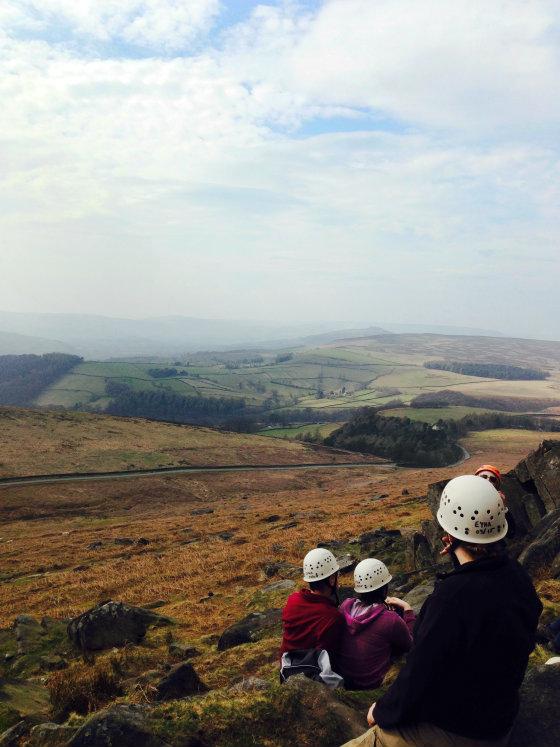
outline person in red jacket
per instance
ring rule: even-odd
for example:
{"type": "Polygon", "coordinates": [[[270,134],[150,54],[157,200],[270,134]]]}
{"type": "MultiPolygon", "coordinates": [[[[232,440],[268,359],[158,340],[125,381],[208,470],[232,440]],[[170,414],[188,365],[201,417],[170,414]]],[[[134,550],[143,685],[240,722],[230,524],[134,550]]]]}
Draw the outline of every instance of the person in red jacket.
{"type": "Polygon", "coordinates": [[[304,580],[309,583],[309,589],[303,588],[289,597],[282,615],[284,629],[280,657],[286,651],[317,648],[327,650],[331,663],[336,657],[344,624],[344,619],[338,608],[337,588],[339,567],[334,556],[329,550],[322,548],[315,548],[306,555],[303,562],[304,580]]]}

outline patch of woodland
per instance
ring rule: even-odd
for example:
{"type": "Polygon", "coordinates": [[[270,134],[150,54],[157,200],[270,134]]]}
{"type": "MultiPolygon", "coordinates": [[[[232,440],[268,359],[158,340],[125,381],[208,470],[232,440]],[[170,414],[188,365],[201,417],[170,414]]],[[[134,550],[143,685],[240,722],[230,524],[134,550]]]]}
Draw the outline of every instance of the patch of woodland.
{"type": "Polygon", "coordinates": [[[463,453],[461,447],[451,440],[445,428],[436,428],[426,423],[413,421],[408,418],[388,417],[382,416],[376,408],[361,408],[348,422],[328,436],[323,442],[327,446],[381,456],[392,460],[403,466],[444,466],[459,460],[463,453]]]}
{"type": "Polygon", "coordinates": [[[23,406],[31,404],[38,395],[55,381],[79,364],[83,362],[83,358],[62,353],[50,353],[41,355],[30,354],[22,355],[0,355],[0,404],[7,405],[23,406]]]}
{"type": "Polygon", "coordinates": [[[410,401],[409,406],[415,408],[441,408],[451,406],[463,406],[490,409],[507,412],[531,412],[540,411],[560,404],[559,400],[548,398],[534,398],[499,396],[475,396],[452,390],[445,389],[437,392],[426,392],[419,395],[410,401]]]}
{"type": "Polygon", "coordinates": [[[437,370],[448,371],[462,375],[489,378],[508,380],[543,380],[549,377],[549,373],[539,369],[525,368],[508,364],[504,364],[457,361],[447,361],[427,361],[423,364],[425,368],[437,370]]]}
{"type": "Polygon", "coordinates": [[[439,467],[454,464],[464,455],[457,441],[472,431],[518,428],[530,430],[560,432],[560,422],[549,420],[529,415],[513,415],[497,412],[470,414],[458,420],[439,420],[434,425],[405,418],[382,416],[378,408],[361,408],[348,422],[324,439],[324,445],[388,458],[403,466],[439,467]]]}

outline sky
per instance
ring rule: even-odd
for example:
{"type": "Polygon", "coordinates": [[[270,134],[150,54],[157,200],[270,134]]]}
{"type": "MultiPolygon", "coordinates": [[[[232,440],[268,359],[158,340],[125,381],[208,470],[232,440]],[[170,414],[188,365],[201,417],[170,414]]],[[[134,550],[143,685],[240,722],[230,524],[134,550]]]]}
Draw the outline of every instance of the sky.
{"type": "Polygon", "coordinates": [[[0,305],[1,311],[90,313],[133,318],[178,315],[230,320],[383,322],[466,326],[497,330],[512,336],[560,340],[560,4],[555,0],[330,0],[266,2],[199,0],[2,0],[0,7],[0,305]]]}

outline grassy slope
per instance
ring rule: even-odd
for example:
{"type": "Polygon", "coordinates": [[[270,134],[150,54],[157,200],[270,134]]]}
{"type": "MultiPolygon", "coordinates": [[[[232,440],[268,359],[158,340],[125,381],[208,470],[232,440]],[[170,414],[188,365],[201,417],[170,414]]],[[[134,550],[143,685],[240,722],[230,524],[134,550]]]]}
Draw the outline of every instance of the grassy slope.
{"type": "Polygon", "coordinates": [[[336,456],[330,451],[297,442],[275,441],[269,438],[224,432],[208,428],[146,421],[139,418],[123,418],[74,412],[30,410],[20,408],[0,407],[0,446],[1,452],[0,477],[35,474],[143,469],[176,466],[202,466],[244,464],[296,464],[337,461],[361,461],[360,457],[353,455],[336,456]]]}
{"type": "Polygon", "coordinates": [[[424,392],[450,388],[469,394],[548,398],[560,399],[560,343],[494,338],[447,337],[434,335],[394,335],[336,342],[313,348],[295,350],[291,360],[276,363],[274,355],[268,353],[262,363],[239,364],[239,353],[230,356],[239,368],[227,368],[227,354],[198,355],[187,365],[174,366],[175,361],[152,363],[125,362],[84,363],[51,387],[37,400],[37,404],[70,407],[78,402],[102,405],[106,378],[122,381],[135,389],[168,388],[185,395],[244,397],[249,405],[260,405],[275,392],[284,406],[310,407],[329,410],[385,403],[398,396],[405,402],[424,392]],[[522,382],[485,379],[426,369],[422,365],[424,361],[437,358],[491,362],[502,361],[521,366],[543,368],[551,374],[548,380],[522,382]],[[168,379],[151,379],[148,369],[171,364],[181,372],[179,377],[168,379]],[[326,394],[326,398],[317,399],[319,389],[326,394]]]}
{"type": "MultiPolygon", "coordinates": [[[[487,431],[464,441],[473,456],[465,463],[455,468],[419,470],[376,466],[323,470],[158,476],[115,481],[0,488],[0,517],[3,541],[0,545],[0,575],[3,591],[0,626],[7,629],[19,613],[58,618],[73,616],[101,600],[112,598],[139,605],[162,600],[160,611],[177,619],[176,628],[151,630],[142,645],[96,656],[96,665],[81,663],[77,652],[71,669],[61,671],[61,678],[79,685],[95,667],[118,658],[118,669],[128,677],[172,661],[166,649],[170,638],[196,647],[199,652],[192,661],[199,676],[216,691],[208,699],[166,704],[155,718],[155,728],[175,740],[197,714],[207,726],[228,731],[207,744],[246,745],[233,727],[251,711],[251,731],[269,727],[272,713],[286,715],[285,690],[235,696],[224,690],[236,676],[258,675],[276,683],[279,630],[255,644],[248,644],[219,654],[216,650],[217,636],[229,625],[252,611],[283,606],[290,590],[264,594],[259,590],[272,579],[263,574],[268,559],[300,565],[303,554],[321,540],[348,539],[381,525],[412,532],[430,515],[422,496],[431,482],[472,471],[482,462],[495,462],[506,472],[548,435],[519,431],[487,431]],[[114,538],[146,538],[150,544],[125,546],[114,543],[114,538]],[[213,510],[211,514],[191,514],[201,508],[213,510]],[[220,539],[221,532],[233,533],[229,540],[220,539]],[[92,542],[101,542],[97,549],[88,549],[92,542]]],[[[293,723],[287,726],[295,741],[287,741],[280,724],[277,738],[267,731],[270,747],[316,744],[314,729],[307,724],[299,737],[293,723]]],[[[76,440],[87,443],[99,437],[102,418],[82,416],[74,424],[76,440]]],[[[560,612],[560,581],[544,581],[540,587],[550,617],[560,612]]],[[[163,436],[148,423],[133,421],[145,446],[163,436]]],[[[30,413],[25,428],[28,433],[45,428],[35,418],[53,413],[30,413]]],[[[36,674],[37,659],[15,660],[25,674],[36,674]]],[[[127,697],[141,701],[150,697],[149,687],[132,690],[127,697]]],[[[205,444],[193,448],[191,459],[199,462],[206,458],[205,444]]],[[[0,640],[0,653],[13,653],[14,644],[0,640]]],[[[362,693],[364,714],[373,694],[362,693]]],[[[5,676],[14,676],[6,663],[5,676]]],[[[13,473],[16,464],[3,465],[13,473]]],[[[246,437],[257,444],[264,439],[246,437]]],[[[270,441],[278,450],[282,442],[270,441]]]]}
{"type": "Polygon", "coordinates": [[[494,412],[496,411],[483,408],[478,408],[462,406],[449,406],[451,407],[433,408],[399,408],[383,410],[381,414],[388,417],[407,417],[411,420],[425,422],[432,424],[436,423],[439,419],[448,420],[458,420],[470,414],[480,414],[494,412]]]}
{"type": "Polygon", "coordinates": [[[293,439],[306,434],[310,433],[314,434],[318,433],[321,438],[325,438],[334,430],[340,427],[340,423],[316,423],[300,426],[295,425],[287,427],[269,428],[260,431],[259,435],[278,438],[289,439],[293,439]]]}

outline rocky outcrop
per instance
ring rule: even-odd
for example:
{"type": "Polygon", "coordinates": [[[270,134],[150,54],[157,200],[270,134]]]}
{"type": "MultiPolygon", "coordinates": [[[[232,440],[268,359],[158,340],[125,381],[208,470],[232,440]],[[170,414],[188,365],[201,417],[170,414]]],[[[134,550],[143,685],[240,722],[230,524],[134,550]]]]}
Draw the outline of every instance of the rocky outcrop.
{"type": "Polygon", "coordinates": [[[73,642],[83,650],[100,650],[124,645],[128,643],[137,644],[144,636],[149,625],[168,625],[173,623],[170,619],[153,611],[110,600],[99,604],[70,621],[67,628],[68,635],[73,642]]]}
{"type": "MultiPolygon", "coordinates": [[[[344,704],[326,687],[321,683],[314,681],[302,674],[291,676],[287,681],[284,686],[297,692],[302,703],[301,718],[305,720],[307,712],[315,724],[329,722],[328,737],[320,742],[322,747],[335,747],[361,735],[369,728],[366,719],[366,710],[358,711],[344,704]]],[[[300,731],[305,732],[305,723],[297,725],[300,731]]]]}
{"type": "Polygon", "coordinates": [[[61,725],[50,722],[35,725],[31,730],[30,735],[29,747],[59,747],[66,744],[68,740],[72,738],[77,731],[76,727],[61,725]]]}
{"type": "Polygon", "coordinates": [[[264,612],[259,612],[251,613],[240,621],[227,628],[222,634],[218,642],[218,651],[222,651],[245,643],[249,643],[260,639],[267,630],[273,629],[278,627],[281,621],[282,609],[270,609],[264,612]]]}
{"type": "Polygon", "coordinates": [[[548,569],[553,576],[553,565],[556,557],[560,551],[560,509],[556,509],[546,514],[528,534],[525,548],[519,556],[518,561],[525,567],[529,574],[534,575],[541,569],[548,569]]]}
{"type": "Polygon", "coordinates": [[[98,712],[84,723],[72,738],[66,743],[66,747],[170,747],[169,743],[164,742],[156,736],[148,729],[144,709],[140,706],[121,704],[98,712]]]}
{"type": "Polygon", "coordinates": [[[509,743],[512,747],[557,747],[560,743],[560,723],[556,709],[560,684],[560,665],[556,664],[549,666],[541,666],[531,670],[526,676],[520,691],[520,710],[509,743]]]}
{"type": "Polygon", "coordinates": [[[29,734],[32,724],[26,718],[6,730],[0,735],[0,747],[16,747],[20,744],[20,740],[24,737],[29,734]]]}
{"type": "Polygon", "coordinates": [[[181,662],[170,669],[167,675],[156,685],[157,699],[162,700],[178,699],[190,695],[206,692],[208,689],[204,683],[200,680],[192,665],[188,662],[181,662]]]}

